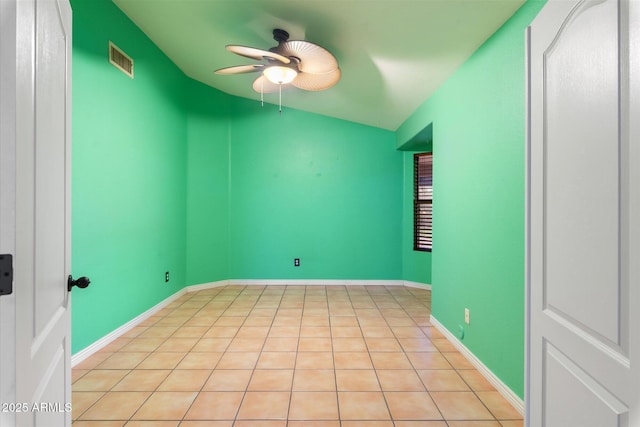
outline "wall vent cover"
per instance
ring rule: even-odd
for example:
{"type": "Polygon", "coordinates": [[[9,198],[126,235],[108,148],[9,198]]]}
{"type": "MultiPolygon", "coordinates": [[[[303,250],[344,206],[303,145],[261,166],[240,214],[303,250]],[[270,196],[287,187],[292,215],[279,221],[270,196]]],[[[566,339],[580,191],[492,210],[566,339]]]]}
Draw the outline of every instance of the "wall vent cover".
{"type": "Polygon", "coordinates": [[[133,62],[132,58],[127,55],[123,51],[110,41],[109,42],[109,62],[117,68],[132,78],[134,77],[133,62]]]}

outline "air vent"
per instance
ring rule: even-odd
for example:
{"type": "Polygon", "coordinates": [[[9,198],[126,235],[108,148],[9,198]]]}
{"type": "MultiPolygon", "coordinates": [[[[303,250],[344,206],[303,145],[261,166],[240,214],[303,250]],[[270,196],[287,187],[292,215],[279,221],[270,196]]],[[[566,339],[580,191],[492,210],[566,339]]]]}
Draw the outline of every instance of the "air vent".
{"type": "Polygon", "coordinates": [[[123,51],[110,41],[109,42],[109,62],[119,69],[127,75],[132,78],[134,77],[133,64],[133,60],[127,55],[123,51]]]}

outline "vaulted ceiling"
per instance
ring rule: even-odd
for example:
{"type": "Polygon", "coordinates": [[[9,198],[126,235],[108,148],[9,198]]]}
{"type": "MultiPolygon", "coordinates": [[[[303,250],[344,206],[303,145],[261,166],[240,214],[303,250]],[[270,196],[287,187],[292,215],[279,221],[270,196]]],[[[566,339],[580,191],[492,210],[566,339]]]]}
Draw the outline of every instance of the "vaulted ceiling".
{"type": "MultiPolygon", "coordinates": [[[[392,130],[396,129],[490,36],[523,4],[523,0],[113,0],[186,75],[229,94],[259,100],[261,96],[251,88],[257,74],[217,75],[214,70],[229,66],[256,63],[250,59],[235,55],[225,50],[225,45],[235,44],[267,49],[277,44],[272,37],[272,29],[280,28],[290,32],[290,40],[305,40],[321,45],[337,57],[343,76],[335,87],[319,92],[309,92],[294,88],[283,91],[282,101],[285,106],[392,130]]],[[[265,95],[265,102],[278,103],[278,93],[265,95]]]]}

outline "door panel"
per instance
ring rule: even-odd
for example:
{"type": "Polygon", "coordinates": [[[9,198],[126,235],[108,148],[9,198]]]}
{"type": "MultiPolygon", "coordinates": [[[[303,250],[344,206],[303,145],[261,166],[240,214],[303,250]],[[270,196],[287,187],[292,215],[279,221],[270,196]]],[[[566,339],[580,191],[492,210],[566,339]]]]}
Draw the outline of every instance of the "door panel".
{"type": "Polygon", "coordinates": [[[65,188],[65,172],[66,136],[65,132],[66,48],[65,28],[60,18],[55,3],[48,1],[36,2],[36,63],[35,86],[35,269],[35,329],[36,337],[44,331],[59,307],[66,305],[67,293],[65,288],[60,286],[60,280],[65,277],[65,247],[65,198],[59,191],[65,188]]]}
{"type": "Polygon", "coordinates": [[[637,287],[639,277],[635,268],[639,239],[636,231],[640,218],[630,214],[637,205],[638,184],[628,179],[640,166],[637,156],[631,158],[630,105],[632,82],[629,70],[630,58],[639,46],[630,42],[629,7],[638,7],[632,2],[613,0],[549,1],[528,30],[528,106],[529,128],[527,154],[527,285],[528,299],[527,422],[528,426],[595,427],[626,427],[638,410],[638,385],[640,376],[631,359],[633,346],[637,346],[637,330],[630,311],[631,304],[639,305],[637,287]]]}
{"type": "Polygon", "coordinates": [[[601,3],[581,3],[564,24],[543,56],[545,82],[543,103],[545,132],[543,143],[545,169],[544,174],[544,199],[545,243],[544,276],[545,309],[552,310],[588,333],[595,334],[613,344],[619,344],[619,320],[620,278],[618,261],[619,249],[619,183],[620,179],[618,118],[619,114],[618,44],[617,25],[618,10],[616,2],[608,1],[601,3]],[[581,70],[577,74],[568,70],[581,70]],[[585,284],[589,291],[584,293],[585,284]]]}
{"type": "Polygon", "coordinates": [[[71,99],[70,82],[71,58],[71,10],[67,0],[22,0],[17,3],[18,28],[16,124],[16,246],[15,281],[16,285],[16,401],[27,404],[29,411],[16,414],[17,426],[67,426],[71,425],[70,342],[70,296],[66,288],[66,279],[70,270],[70,150],[71,127],[70,116],[71,99]]]}
{"type": "Polygon", "coordinates": [[[63,340],[53,354],[48,355],[48,365],[45,371],[45,376],[40,382],[40,386],[43,390],[36,390],[36,396],[41,396],[38,400],[41,405],[41,410],[35,412],[35,426],[41,427],[52,426],[69,426],[70,422],[68,414],[71,408],[71,402],[70,398],[65,402],[60,401],[61,387],[67,383],[66,372],[69,367],[66,359],[67,349],[65,348],[66,342],[63,340]]]}
{"type": "Polygon", "coordinates": [[[544,400],[545,416],[545,425],[549,427],[581,426],[588,427],[619,426],[621,421],[620,415],[626,413],[628,408],[598,383],[593,380],[591,376],[579,367],[552,345],[547,344],[545,350],[545,366],[543,382],[544,388],[548,390],[544,400]],[[571,399],[567,399],[565,393],[570,393],[571,399]]]}

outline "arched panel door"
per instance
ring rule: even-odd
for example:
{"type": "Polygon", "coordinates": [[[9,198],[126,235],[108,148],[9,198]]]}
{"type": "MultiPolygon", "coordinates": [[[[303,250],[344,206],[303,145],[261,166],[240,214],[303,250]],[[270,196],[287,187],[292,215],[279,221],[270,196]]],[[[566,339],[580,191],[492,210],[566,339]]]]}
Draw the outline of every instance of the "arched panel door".
{"type": "Polygon", "coordinates": [[[528,102],[527,197],[527,423],[532,427],[630,427],[639,425],[640,343],[640,199],[640,2],[612,0],[549,1],[527,31],[528,102]]]}

